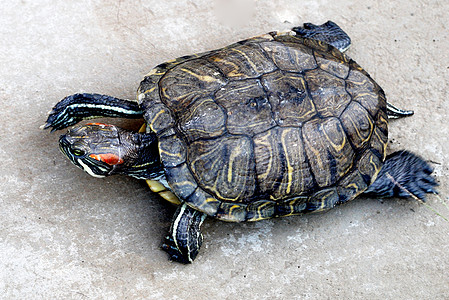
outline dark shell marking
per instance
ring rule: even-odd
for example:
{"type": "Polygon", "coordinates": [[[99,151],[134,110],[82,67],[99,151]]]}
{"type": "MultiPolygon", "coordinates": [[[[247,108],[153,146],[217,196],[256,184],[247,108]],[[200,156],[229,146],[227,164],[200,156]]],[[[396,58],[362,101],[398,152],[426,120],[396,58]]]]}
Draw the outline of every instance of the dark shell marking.
{"type": "Polygon", "coordinates": [[[353,199],[370,185],[378,174],[384,160],[388,133],[385,96],[382,90],[358,64],[336,49],[322,42],[287,35],[268,34],[231,45],[222,49],[180,58],[158,66],[145,77],[139,88],[139,100],[144,110],[149,129],[158,135],[161,160],[166,169],[167,180],[173,192],[192,207],[209,215],[227,221],[254,221],[269,218],[324,210],[353,199]]]}

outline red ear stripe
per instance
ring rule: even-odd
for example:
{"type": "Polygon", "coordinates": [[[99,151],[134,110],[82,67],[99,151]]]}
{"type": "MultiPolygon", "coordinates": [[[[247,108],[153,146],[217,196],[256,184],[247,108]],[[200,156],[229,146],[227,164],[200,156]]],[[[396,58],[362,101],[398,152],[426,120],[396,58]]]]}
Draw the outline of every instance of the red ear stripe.
{"type": "Polygon", "coordinates": [[[113,125],[107,124],[94,122],[92,123],[88,123],[85,125],[95,125],[109,127],[113,125]]]}
{"type": "Polygon", "coordinates": [[[114,165],[121,164],[124,162],[121,158],[114,154],[108,153],[106,154],[94,154],[88,155],[92,158],[96,159],[96,160],[104,162],[110,165],[114,165]]]}

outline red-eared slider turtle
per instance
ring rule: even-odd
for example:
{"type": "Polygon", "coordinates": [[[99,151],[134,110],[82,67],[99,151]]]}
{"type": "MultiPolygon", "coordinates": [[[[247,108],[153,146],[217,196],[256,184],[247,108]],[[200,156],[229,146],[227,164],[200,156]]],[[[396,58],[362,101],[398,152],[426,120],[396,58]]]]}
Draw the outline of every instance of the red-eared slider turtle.
{"type": "Polygon", "coordinates": [[[251,221],[327,210],[353,199],[363,192],[384,197],[393,196],[408,197],[411,193],[424,200],[425,193],[434,192],[435,181],[431,176],[432,170],[427,163],[415,155],[405,151],[394,153],[386,158],[388,117],[398,117],[413,114],[388,104],[382,89],[358,64],[342,52],[350,46],[350,38],[332,21],[319,26],[307,23],[286,33],[271,33],[242,41],[221,49],[176,59],[159,65],[146,75],[138,88],[138,102],[94,94],[77,94],[64,98],[53,108],[44,127],[54,130],[65,128],[82,120],[97,117],[144,118],[147,124],[147,133],[130,132],[111,125],[93,123],[73,128],[60,137],[60,149],[76,165],[95,177],[124,174],[143,179],[152,179],[151,188],[168,200],[180,204],[163,247],[173,260],[185,263],[194,261],[202,241],[200,227],[206,216],[233,222],[251,221]]]}

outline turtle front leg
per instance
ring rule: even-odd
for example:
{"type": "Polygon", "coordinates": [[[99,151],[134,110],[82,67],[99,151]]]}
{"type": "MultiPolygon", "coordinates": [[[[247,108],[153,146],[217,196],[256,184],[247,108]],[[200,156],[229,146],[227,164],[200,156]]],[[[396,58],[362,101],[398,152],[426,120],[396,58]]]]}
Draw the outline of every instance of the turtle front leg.
{"type": "Polygon", "coordinates": [[[165,239],[162,249],[168,253],[171,260],[186,264],[193,262],[197,255],[201,246],[203,239],[200,228],[207,215],[191,208],[187,204],[183,203],[177,210],[174,216],[169,235],[165,239]]]}
{"type": "Polygon", "coordinates": [[[324,42],[328,44],[333,46],[342,52],[346,51],[351,45],[351,39],[335,22],[329,21],[321,25],[315,25],[311,23],[304,23],[303,26],[294,27],[292,30],[299,36],[324,42]]]}
{"type": "Polygon", "coordinates": [[[95,94],[75,94],[70,96],[66,97],[56,104],[50,112],[46,122],[41,128],[46,129],[52,127],[52,132],[56,130],[62,129],[75,124],[85,119],[90,119],[100,117],[105,117],[138,118],[142,118],[143,114],[136,101],[120,99],[105,95],[95,94]]]}

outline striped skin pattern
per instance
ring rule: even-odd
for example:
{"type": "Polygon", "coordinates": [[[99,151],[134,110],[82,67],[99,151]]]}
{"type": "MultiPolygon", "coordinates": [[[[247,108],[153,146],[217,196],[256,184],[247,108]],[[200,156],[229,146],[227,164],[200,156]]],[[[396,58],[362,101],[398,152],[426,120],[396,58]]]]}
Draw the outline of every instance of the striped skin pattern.
{"type": "Polygon", "coordinates": [[[62,129],[75,124],[82,120],[91,119],[101,117],[140,118],[142,117],[142,112],[135,101],[119,99],[111,96],[96,94],[75,94],[64,98],[64,99],[57,103],[50,112],[46,123],[40,128],[45,129],[52,127],[51,131],[62,129]]]}
{"type": "Polygon", "coordinates": [[[166,238],[165,242],[162,246],[162,249],[169,253],[171,260],[177,261],[183,263],[192,263],[198,254],[198,253],[203,241],[203,237],[200,228],[206,217],[206,215],[190,207],[185,202],[179,206],[175,214],[169,234],[166,238]]]}
{"type": "Polygon", "coordinates": [[[213,217],[232,222],[255,221],[263,219],[325,210],[353,199],[367,188],[375,179],[384,161],[388,134],[385,96],[382,90],[357,63],[333,47],[321,42],[294,36],[293,31],[286,34],[272,33],[240,42],[218,50],[181,58],[159,65],[146,76],[139,87],[138,96],[149,129],[158,135],[161,161],[166,169],[166,178],[173,193],[192,207],[213,217]]]}

